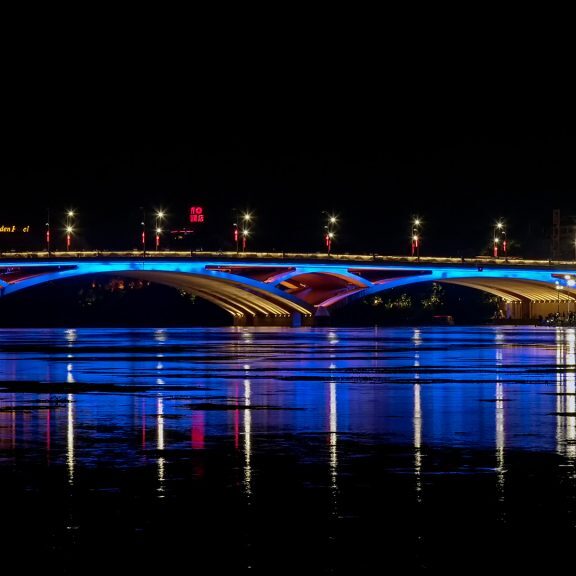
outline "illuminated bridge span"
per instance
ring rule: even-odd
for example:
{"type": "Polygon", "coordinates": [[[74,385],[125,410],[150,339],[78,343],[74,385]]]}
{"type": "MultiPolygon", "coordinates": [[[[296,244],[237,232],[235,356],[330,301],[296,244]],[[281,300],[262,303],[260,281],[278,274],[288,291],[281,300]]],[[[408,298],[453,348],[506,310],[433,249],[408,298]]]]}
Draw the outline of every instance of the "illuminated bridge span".
{"type": "Polygon", "coordinates": [[[576,265],[572,263],[556,263],[529,261],[506,262],[481,259],[464,262],[458,259],[424,258],[418,260],[389,257],[340,255],[328,258],[317,255],[223,254],[187,254],[165,253],[160,257],[121,253],[56,254],[52,259],[40,254],[14,255],[0,259],[0,298],[22,290],[61,279],[100,274],[110,274],[169,285],[213,302],[231,314],[236,324],[289,325],[311,324],[316,317],[329,316],[330,310],[389,289],[425,282],[454,284],[484,291],[499,297],[512,319],[528,319],[558,311],[565,313],[576,312],[576,265]]]}

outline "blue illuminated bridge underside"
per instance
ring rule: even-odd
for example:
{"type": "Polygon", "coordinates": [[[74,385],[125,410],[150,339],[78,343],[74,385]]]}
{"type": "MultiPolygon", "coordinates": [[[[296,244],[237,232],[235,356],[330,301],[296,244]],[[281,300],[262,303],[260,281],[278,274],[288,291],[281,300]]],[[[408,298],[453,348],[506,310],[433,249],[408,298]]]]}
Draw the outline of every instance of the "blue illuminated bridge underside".
{"type": "Polygon", "coordinates": [[[316,316],[328,316],[331,309],[394,288],[425,282],[447,283],[478,289],[499,297],[510,317],[527,319],[558,311],[565,312],[576,311],[576,265],[541,263],[530,265],[524,262],[460,263],[443,263],[434,258],[417,261],[368,261],[352,257],[317,260],[265,257],[221,257],[153,258],[129,257],[83,258],[78,254],[73,257],[0,259],[0,297],[55,280],[98,274],[110,274],[169,285],[205,299],[221,307],[232,315],[236,324],[310,324],[316,316]]]}

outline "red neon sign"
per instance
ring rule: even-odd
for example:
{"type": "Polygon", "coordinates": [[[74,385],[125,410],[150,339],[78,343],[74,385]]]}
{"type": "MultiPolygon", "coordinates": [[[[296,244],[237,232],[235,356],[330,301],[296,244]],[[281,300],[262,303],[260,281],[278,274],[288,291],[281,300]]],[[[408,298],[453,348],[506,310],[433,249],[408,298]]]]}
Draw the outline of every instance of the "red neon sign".
{"type": "Polygon", "coordinates": [[[192,206],[190,209],[190,222],[193,223],[204,223],[204,218],[205,216],[203,211],[203,207],[199,206],[192,206]]]}

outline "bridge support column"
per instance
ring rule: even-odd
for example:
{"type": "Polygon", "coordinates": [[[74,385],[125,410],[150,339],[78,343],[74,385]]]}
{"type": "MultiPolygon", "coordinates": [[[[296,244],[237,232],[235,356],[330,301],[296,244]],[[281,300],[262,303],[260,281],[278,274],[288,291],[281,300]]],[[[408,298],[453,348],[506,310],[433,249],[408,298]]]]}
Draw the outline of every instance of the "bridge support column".
{"type": "Polygon", "coordinates": [[[532,302],[530,299],[522,297],[521,299],[520,314],[520,319],[525,320],[530,320],[532,315],[532,302]]]}

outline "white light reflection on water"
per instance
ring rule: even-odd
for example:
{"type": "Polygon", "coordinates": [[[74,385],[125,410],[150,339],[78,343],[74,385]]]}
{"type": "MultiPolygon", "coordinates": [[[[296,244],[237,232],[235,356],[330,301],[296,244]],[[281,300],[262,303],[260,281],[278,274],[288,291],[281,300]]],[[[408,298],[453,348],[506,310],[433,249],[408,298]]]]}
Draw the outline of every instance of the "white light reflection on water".
{"type": "Polygon", "coordinates": [[[416,497],[419,504],[422,500],[422,417],[421,394],[420,373],[420,354],[417,349],[422,343],[421,330],[417,328],[413,330],[412,340],[415,349],[414,356],[413,365],[415,369],[414,374],[414,383],[413,387],[414,391],[413,408],[413,428],[414,434],[413,438],[414,452],[414,466],[416,486],[416,497]]]}
{"type": "Polygon", "coordinates": [[[250,408],[251,404],[251,384],[250,380],[246,379],[243,381],[244,387],[244,399],[245,403],[244,418],[244,454],[245,458],[244,465],[244,486],[246,495],[250,497],[252,493],[252,469],[251,464],[252,448],[251,444],[252,422],[252,416],[250,408]]]}
{"type": "MultiPolygon", "coordinates": [[[[413,418],[414,437],[413,441],[414,447],[414,464],[416,484],[416,495],[418,503],[422,501],[422,418],[421,395],[421,385],[419,382],[420,374],[416,371],[414,375],[415,380],[414,385],[414,395],[413,418]]],[[[414,366],[417,370],[420,365],[418,358],[418,354],[415,354],[414,366]]]]}
{"type": "MultiPolygon", "coordinates": [[[[504,388],[502,383],[500,371],[503,361],[502,348],[497,348],[495,352],[496,373],[495,406],[495,430],[497,489],[499,503],[503,503],[505,499],[505,416],[504,388]]],[[[497,333],[496,337],[497,343],[503,340],[497,333]]],[[[501,514],[501,519],[504,520],[504,512],[502,509],[501,514]]]]}
{"type": "Polygon", "coordinates": [[[576,330],[557,328],[556,335],[557,339],[556,358],[557,363],[556,382],[556,434],[557,452],[569,458],[572,464],[576,464],[576,330]]]}
{"type": "Polygon", "coordinates": [[[337,435],[338,431],[337,418],[337,397],[336,382],[331,381],[329,384],[329,437],[330,469],[331,487],[334,496],[338,488],[337,482],[338,468],[338,458],[337,435]]]}
{"type": "Polygon", "coordinates": [[[166,329],[156,329],[154,333],[154,340],[159,343],[164,343],[167,339],[168,338],[167,334],[166,329]]]}
{"type": "Polygon", "coordinates": [[[76,329],[66,329],[64,333],[65,339],[69,347],[72,347],[76,341],[78,337],[78,335],[76,329]]]}
{"type": "MultiPolygon", "coordinates": [[[[157,449],[159,452],[163,451],[165,447],[164,424],[164,411],[163,398],[158,395],[157,402],[157,449]]],[[[157,460],[158,470],[158,486],[157,490],[160,498],[164,498],[165,484],[165,458],[160,455],[157,460]]]]}
{"type": "Polygon", "coordinates": [[[74,482],[75,453],[74,452],[74,398],[73,394],[67,394],[67,447],[66,458],[68,473],[68,483],[72,486],[74,482]]]}

